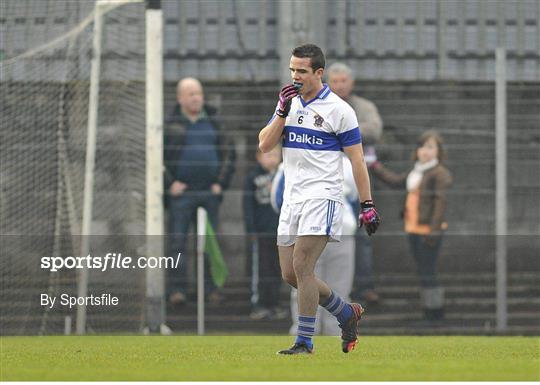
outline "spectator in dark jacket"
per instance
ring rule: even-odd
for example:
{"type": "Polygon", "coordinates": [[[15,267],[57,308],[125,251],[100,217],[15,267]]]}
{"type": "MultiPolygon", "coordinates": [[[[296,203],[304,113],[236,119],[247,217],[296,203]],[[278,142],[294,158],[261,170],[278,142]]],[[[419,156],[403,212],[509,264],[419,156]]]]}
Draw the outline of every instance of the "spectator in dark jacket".
{"type": "Polygon", "coordinates": [[[278,307],[282,281],[277,248],[276,230],[278,225],[279,216],[271,206],[271,192],[272,182],[278,166],[281,161],[281,149],[277,147],[267,153],[257,151],[256,158],[258,163],[246,176],[244,187],[243,206],[246,231],[252,243],[252,303],[253,307],[250,317],[255,320],[285,317],[286,313],[278,307]]]}
{"type": "MultiPolygon", "coordinates": [[[[180,304],[186,302],[187,264],[186,235],[196,216],[196,208],[201,207],[206,209],[210,222],[215,230],[218,224],[218,212],[223,192],[229,185],[234,170],[235,154],[234,145],[227,140],[215,116],[216,110],[205,105],[202,84],[195,78],[184,78],[177,85],[177,103],[173,112],[166,120],[164,144],[165,184],[166,202],[169,209],[169,224],[168,228],[170,236],[168,248],[169,255],[176,256],[180,251],[182,255],[178,269],[168,269],[167,290],[171,304],[180,304]]],[[[206,292],[211,300],[220,300],[220,295],[207,274],[205,282],[206,292]]]]}

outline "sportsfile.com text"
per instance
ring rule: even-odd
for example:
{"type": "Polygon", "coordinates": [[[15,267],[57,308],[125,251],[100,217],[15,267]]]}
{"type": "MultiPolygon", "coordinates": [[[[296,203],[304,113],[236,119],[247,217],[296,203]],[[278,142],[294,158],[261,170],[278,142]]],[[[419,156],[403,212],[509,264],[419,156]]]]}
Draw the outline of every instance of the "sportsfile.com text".
{"type": "Polygon", "coordinates": [[[64,257],[41,257],[41,268],[54,272],[64,269],[94,269],[102,271],[109,269],[133,269],[138,268],[142,269],[149,268],[177,268],[179,264],[181,252],[175,258],[171,257],[139,257],[133,258],[128,256],[124,256],[120,253],[108,253],[104,256],[93,256],[89,254],[85,257],[76,257],[72,256],[64,257]]]}

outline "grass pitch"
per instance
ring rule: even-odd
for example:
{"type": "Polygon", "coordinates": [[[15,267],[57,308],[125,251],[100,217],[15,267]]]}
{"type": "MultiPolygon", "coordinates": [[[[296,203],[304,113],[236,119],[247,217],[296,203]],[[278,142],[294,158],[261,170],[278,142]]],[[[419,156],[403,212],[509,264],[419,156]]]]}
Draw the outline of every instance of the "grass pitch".
{"type": "Polygon", "coordinates": [[[94,336],[70,337],[1,337],[0,380],[5,381],[23,380],[27,381],[38,380],[129,380],[133,381],[158,380],[192,381],[197,380],[267,380],[271,381],[286,380],[322,381],[345,380],[349,381],[398,380],[408,381],[437,380],[441,381],[496,380],[540,380],[540,338],[508,337],[362,337],[356,350],[348,354],[341,353],[339,337],[315,337],[315,355],[287,356],[275,355],[276,351],[290,346],[293,338],[282,336],[208,336],[204,337],[190,336],[94,336]]]}

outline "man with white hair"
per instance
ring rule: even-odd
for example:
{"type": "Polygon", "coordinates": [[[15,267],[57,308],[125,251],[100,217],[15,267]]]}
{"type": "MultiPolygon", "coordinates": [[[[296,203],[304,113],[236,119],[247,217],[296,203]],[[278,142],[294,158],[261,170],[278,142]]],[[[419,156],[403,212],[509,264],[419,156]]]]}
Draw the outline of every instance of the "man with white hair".
{"type": "MultiPolygon", "coordinates": [[[[377,160],[375,148],[375,144],[380,140],[383,129],[383,123],[378,111],[374,103],[366,99],[352,93],[355,81],[352,69],[347,65],[341,62],[337,62],[328,67],[327,74],[328,84],[332,91],[348,103],[355,111],[363,138],[364,153],[366,162],[371,163],[377,160]]],[[[354,289],[351,296],[356,299],[362,299],[367,302],[373,304],[378,303],[380,298],[374,289],[373,272],[373,253],[371,240],[359,231],[356,238],[356,258],[354,280],[354,289]]],[[[359,206],[355,200],[351,202],[356,213],[359,213],[359,206]]]]}
{"type": "Polygon", "coordinates": [[[366,147],[370,145],[374,145],[381,137],[383,130],[383,123],[377,108],[374,103],[364,98],[358,96],[352,93],[355,82],[352,70],[348,65],[340,62],[336,62],[329,66],[327,73],[328,84],[332,91],[349,104],[355,110],[362,133],[364,148],[364,153],[366,157],[366,161],[369,161],[368,157],[369,153],[366,147]]]}

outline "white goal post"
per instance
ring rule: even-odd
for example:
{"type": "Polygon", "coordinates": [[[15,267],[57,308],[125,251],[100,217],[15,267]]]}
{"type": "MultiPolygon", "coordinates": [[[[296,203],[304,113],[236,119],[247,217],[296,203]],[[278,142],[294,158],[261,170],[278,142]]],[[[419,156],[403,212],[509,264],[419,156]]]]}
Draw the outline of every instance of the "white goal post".
{"type": "MultiPolygon", "coordinates": [[[[162,12],[159,1],[149,1],[145,15],[146,37],[145,41],[146,73],[146,84],[145,88],[146,104],[146,222],[147,256],[163,256],[163,157],[163,61],[162,57],[163,29],[162,12]]],[[[141,2],[144,0],[98,0],[95,5],[94,18],[93,52],[91,70],[85,174],[81,250],[81,256],[89,255],[90,249],[89,238],[91,234],[92,212],[98,107],[103,28],[103,14],[122,5],[141,2]]],[[[164,281],[164,273],[162,269],[154,269],[146,268],[146,326],[152,331],[158,331],[165,322],[164,281]]],[[[86,305],[78,305],[76,327],[77,334],[86,334],[86,305]]],[[[81,269],[78,282],[78,297],[86,297],[88,292],[88,269],[81,269]]]]}
{"type": "MultiPolygon", "coordinates": [[[[160,1],[149,1],[146,13],[146,149],[146,222],[147,256],[159,256],[164,255],[164,242],[163,173],[163,77],[163,16],[160,1]]],[[[164,331],[165,316],[164,271],[161,269],[146,269],[146,326],[151,332],[164,331]]]]}

